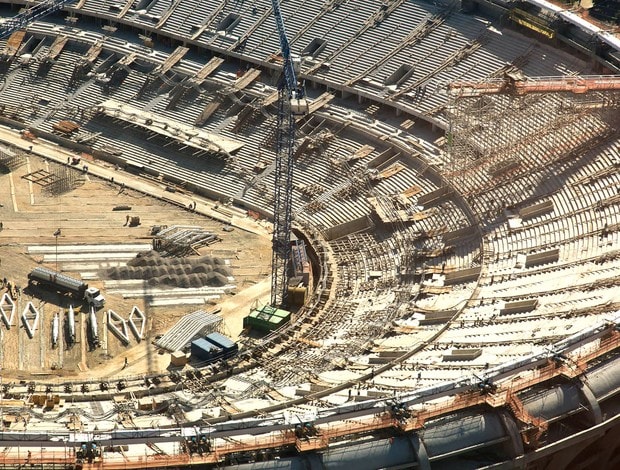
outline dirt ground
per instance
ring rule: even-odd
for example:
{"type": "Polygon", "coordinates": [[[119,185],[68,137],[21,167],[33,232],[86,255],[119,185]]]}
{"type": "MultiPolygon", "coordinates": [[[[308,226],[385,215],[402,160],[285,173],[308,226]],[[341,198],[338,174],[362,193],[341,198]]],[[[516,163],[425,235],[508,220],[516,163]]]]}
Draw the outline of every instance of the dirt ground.
{"type": "MultiPolygon", "coordinates": [[[[55,262],[42,264],[43,257],[28,255],[28,246],[37,245],[57,246],[83,244],[150,243],[149,231],[152,225],[189,225],[200,226],[218,235],[222,240],[200,250],[199,254],[229,259],[237,287],[235,294],[256,286],[269,286],[264,282],[270,272],[270,239],[237,228],[225,232],[223,223],[134,190],[93,176],[85,175],[77,168],[73,177],[83,180],[77,188],[59,196],[50,194],[50,174],[57,172],[60,165],[31,154],[22,165],[10,172],[0,174],[0,281],[4,278],[23,289],[27,286],[27,273],[40,264],[56,270],[55,262]],[[141,225],[134,227],[126,226],[126,215],[140,216],[141,225]],[[131,211],[113,211],[114,206],[131,206],[131,211]],[[61,234],[55,237],[58,228],[61,234]]],[[[16,301],[17,306],[10,330],[4,323],[0,324],[0,361],[3,377],[22,379],[60,376],[111,376],[119,374],[152,372],[166,368],[169,360],[168,355],[159,355],[151,343],[155,336],[169,330],[182,315],[200,309],[208,310],[234,299],[235,295],[229,294],[207,305],[149,307],[140,299],[124,299],[119,295],[107,294],[100,279],[88,283],[101,289],[106,297],[106,305],[96,313],[101,346],[92,351],[86,338],[88,312],[76,313],[76,343],[70,346],[65,340],[66,313],[70,303],[75,306],[76,302],[65,296],[40,289],[25,289],[16,301]],[[147,338],[138,344],[133,340],[128,347],[108,331],[103,314],[109,308],[126,317],[135,304],[147,315],[147,338]],[[21,314],[30,300],[40,311],[40,322],[32,340],[21,322],[21,314]],[[59,345],[52,346],[52,318],[58,311],[60,320],[59,345]],[[126,357],[129,365],[122,369],[126,357]]],[[[79,273],[66,271],[60,261],[59,270],[79,279],[79,273]]],[[[140,190],[151,184],[141,179],[140,190]]],[[[233,331],[238,329],[237,317],[234,321],[233,331]]],[[[266,294],[264,287],[255,295],[266,294]]],[[[248,312],[248,306],[243,306],[244,314],[248,312]]],[[[250,303],[256,296],[246,299],[250,303]]]]}

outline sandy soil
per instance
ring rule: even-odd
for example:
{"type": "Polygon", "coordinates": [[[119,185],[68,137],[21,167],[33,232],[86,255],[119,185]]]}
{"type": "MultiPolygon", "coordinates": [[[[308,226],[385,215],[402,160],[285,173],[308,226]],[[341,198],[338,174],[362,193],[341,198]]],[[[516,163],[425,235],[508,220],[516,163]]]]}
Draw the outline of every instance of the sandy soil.
{"type": "MultiPolygon", "coordinates": [[[[65,332],[66,311],[72,300],[59,294],[27,289],[17,300],[16,314],[10,329],[0,325],[2,377],[21,379],[60,376],[106,376],[150,372],[164,369],[169,364],[169,357],[158,353],[151,343],[155,336],[169,330],[182,315],[200,309],[210,309],[221,303],[227,330],[231,336],[237,336],[241,329],[241,320],[256,299],[268,300],[271,244],[267,232],[260,236],[237,228],[232,231],[223,231],[224,223],[202,215],[213,207],[213,202],[187,195],[199,205],[194,212],[143,193],[161,195],[164,186],[121,172],[115,173],[114,184],[104,175],[114,170],[107,165],[90,162],[89,174],[84,177],[78,169],[76,177],[83,178],[82,185],[60,196],[49,195],[49,175],[58,171],[58,164],[31,154],[20,167],[9,173],[0,174],[0,279],[4,278],[23,289],[27,284],[27,273],[42,262],[42,257],[28,255],[28,245],[57,245],[120,243],[150,243],[149,230],[152,225],[198,225],[217,234],[222,240],[200,250],[200,254],[230,259],[237,287],[236,291],[209,305],[195,306],[148,307],[142,299],[124,299],[117,295],[106,294],[106,306],[97,313],[100,335],[101,347],[91,350],[86,337],[87,312],[76,314],[77,339],[75,345],[68,345],[61,333],[58,346],[52,346],[52,318],[57,311],[61,320],[60,331],[65,332]],[[109,308],[126,317],[135,304],[148,315],[147,339],[138,344],[133,340],[128,348],[107,330],[103,313],[109,308]],[[21,322],[21,313],[30,300],[42,312],[41,320],[33,338],[29,338],[21,322]],[[126,227],[126,212],[111,210],[120,205],[131,206],[130,216],[140,216],[141,226],[126,227]],[[57,240],[53,233],[58,229],[62,231],[57,240]],[[105,179],[94,176],[98,169],[105,179]],[[121,192],[120,180],[127,182],[121,192]],[[126,357],[129,365],[122,370],[126,357]]],[[[251,219],[241,219],[245,225],[261,230],[251,219]]],[[[44,155],[50,150],[42,144],[35,150],[44,155]]],[[[103,288],[103,281],[89,281],[91,285],[103,288]]],[[[66,160],[64,155],[55,155],[61,161],[66,160]]],[[[55,270],[55,262],[45,265],[55,270]]],[[[66,272],[78,278],[79,273],[66,272]]],[[[62,261],[58,268],[64,272],[62,261]]]]}

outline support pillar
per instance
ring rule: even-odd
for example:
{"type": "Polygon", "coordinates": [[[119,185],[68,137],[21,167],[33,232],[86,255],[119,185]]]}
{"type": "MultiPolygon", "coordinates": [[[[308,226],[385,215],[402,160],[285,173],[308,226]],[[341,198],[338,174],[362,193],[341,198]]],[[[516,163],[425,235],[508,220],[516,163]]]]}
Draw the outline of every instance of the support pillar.
{"type": "Polygon", "coordinates": [[[509,414],[504,411],[499,412],[500,421],[510,440],[512,451],[512,457],[514,458],[524,455],[524,450],[523,441],[520,434],[518,427],[514,419],[509,414]]]}
{"type": "Polygon", "coordinates": [[[581,376],[583,377],[579,377],[578,388],[588,403],[593,419],[595,425],[602,423],[602,413],[598,401],[586,381],[586,376],[581,376]]]}
{"type": "Polygon", "coordinates": [[[418,468],[421,470],[431,470],[431,466],[429,458],[424,444],[417,433],[413,433],[409,435],[409,441],[413,449],[418,461],[418,468]]]}

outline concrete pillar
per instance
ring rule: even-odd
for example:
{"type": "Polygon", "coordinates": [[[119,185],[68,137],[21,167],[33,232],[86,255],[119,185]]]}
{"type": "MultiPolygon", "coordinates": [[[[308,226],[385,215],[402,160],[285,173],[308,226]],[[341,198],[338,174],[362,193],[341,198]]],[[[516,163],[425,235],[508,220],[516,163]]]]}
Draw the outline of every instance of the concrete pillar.
{"type": "Polygon", "coordinates": [[[500,421],[510,440],[511,445],[512,449],[512,457],[515,458],[523,455],[524,453],[523,441],[520,434],[518,427],[513,417],[505,411],[499,412],[500,421]]]}
{"type": "Polygon", "coordinates": [[[600,424],[602,421],[602,414],[599,403],[594,394],[590,388],[585,381],[587,377],[579,377],[578,388],[587,401],[593,417],[594,424],[600,424]]]}
{"type": "Polygon", "coordinates": [[[431,467],[429,458],[424,444],[417,433],[413,433],[409,435],[409,441],[413,449],[418,461],[418,468],[421,470],[431,470],[431,467]]]}

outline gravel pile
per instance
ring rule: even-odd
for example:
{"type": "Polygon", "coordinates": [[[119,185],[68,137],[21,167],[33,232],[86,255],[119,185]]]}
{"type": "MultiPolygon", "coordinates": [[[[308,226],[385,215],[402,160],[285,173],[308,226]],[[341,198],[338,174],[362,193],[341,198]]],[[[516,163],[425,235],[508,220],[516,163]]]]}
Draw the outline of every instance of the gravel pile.
{"type": "Polygon", "coordinates": [[[118,280],[142,279],[152,286],[164,286],[188,288],[193,288],[206,286],[219,287],[228,283],[227,277],[232,275],[231,269],[225,265],[225,260],[208,256],[179,258],[163,258],[157,251],[141,252],[133,259],[128,262],[126,266],[109,268],[106,273],[108,278],[118,280]]]}

